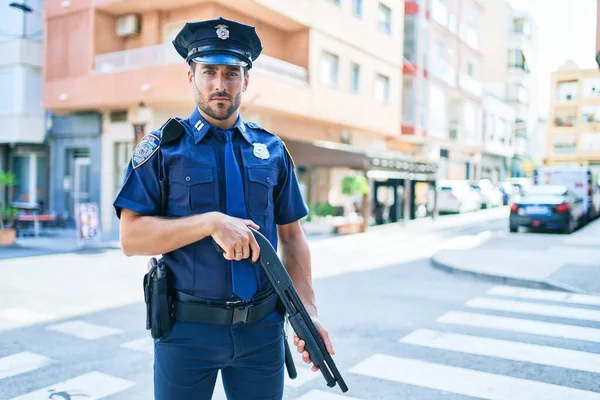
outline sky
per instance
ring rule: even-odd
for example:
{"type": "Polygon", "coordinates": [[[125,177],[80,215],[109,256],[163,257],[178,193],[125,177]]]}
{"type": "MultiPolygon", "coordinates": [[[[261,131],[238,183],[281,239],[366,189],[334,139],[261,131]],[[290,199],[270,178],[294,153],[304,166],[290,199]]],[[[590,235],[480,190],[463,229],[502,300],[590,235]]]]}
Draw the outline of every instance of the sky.
{"type": "Polygon", "coordinates": [[[514,9],[529,12],[539,28],[537,70],[539,109],[543,115],[547,115],[548,111],[550,90],[550,74],[558,69],[567,59],[571,59],[582,69],[599,68],[594,59],[596,51],[596,32],[597,0],[508,0],[514,9]]]}

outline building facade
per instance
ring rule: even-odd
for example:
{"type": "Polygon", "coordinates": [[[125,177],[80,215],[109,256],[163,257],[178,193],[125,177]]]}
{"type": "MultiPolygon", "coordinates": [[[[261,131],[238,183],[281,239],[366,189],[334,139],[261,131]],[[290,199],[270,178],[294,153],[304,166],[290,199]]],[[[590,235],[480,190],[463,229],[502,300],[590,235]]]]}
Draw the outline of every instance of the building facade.
{"type": "Polygon", "coordinates": [[[482,98],[483,58],[482,33],[484,26],[483,7],[478,0],[434,0],[422,1],[407,0],[405,4],[404,33],[403,125],[401,139],[416,145],[418,153],[422,158],[439,164],[438,177],[442,179],[478,179],[481,174],[480,168],[482,128],[482,98]]]}
{"type": "MultiPolygon", "coordinates": [[[[234,2],[173,0],[160,2],[99,0],[92,2],[81,0],[47,1],[46,13],[48,36],[45,53],[47,66],[44,82],[44,105],[53,112],[78,121],[88,120],[87,129],[73,127],[68,137],[81,143],[62,147],[67,163],[91,164],[89,169],[83,168],[89,198],[94,200],[93,193],[98,193],[103,231],[116,233],[118,226],[111,204],[120,185],[135,142],[140,136],[160,127],[169,116],[187,117],[194,107],[192,93],[187,83],[187,66],[174,51],[171,41],[187,21],[224,17],[256,26],[265,48],[250,73],[250,83],[242,105],[244,120],[255,121],[283,138],[294,157],[307,203],[331,202],[336,176],[356,170],[364,174],[376,170],[405,174],[405,179],[414,179],[419,168],[435,170],[435,166],[410,162],[411,145],[392,141],[400,136],[402,92],[392,89],[402,87],[402,56],[397,50],[403,43],[403,7],[392,1],[326,0],[283,2],[239,0],[234,2]],[[373,152],[384,153],[384,158],[394,161],[392,170],[372,164],[373,152]],[[97,157],[101,160],[101,173],[97,180],[92,178],[97,157]],[[69,153],[69,148],[77,148],[83,151],[69,153]],[[91,149],[94,145],[100,152],[98,156],[91,149]]],[[[58,189],[64,189],[64,182],[57,182],[58,189]]]]}
{"type": "Polygon", "coordinates": [[[546,147],[546,165],[570,164],[585,165],[600,169],[600,71],[596,69],[578,69],[574,64],[569,64],[552,74],[551,83],[549,120],[548,121],[546,147]]]}
{"type": "Polygon", "coordinates": [[[538,29],[532,17],[528,14],[512,8],[506,0],[485,0],[481,2],[485,8],[483,37],[484,45],[483,55],[486,61],[483,75],[483,79],[486,90],[502,100],[510,104],[515,111],[515,132],[514,149],[515,155],[511,170],[512,176],[521,176],[530,172],[527,167],[532,159],[533,146],[536,141],[534,136],[537,132],[539,116],[537,109],[537,90],[535,77],[537,53],[538,29]]]}
{"type": "Polygon", "coordinates": [[[501,99],[490,93],[485,93],[483,101],[484,114],[483,121],[483,150],[481,156],[481,179],[489,179],[494,182],[501,182],[511,175],[511,167],[514,154],[515,127],[515,110],[501,99]]]}
{"type": "Polygon", "coordinates": [[[50,157],[45,137],[46,129],[45,114],[40,100],[42,96],[43,27],[42,14],[44,1],[30,1],[26,12],[3,3],[0,13],[0,25],[3,29],[0,33],[0,51],[3,56],[0,59],[0,85],[2,92],[0,99],[0,170],[13,173],[18,183],[8,191],[8,202],[21,207],[48,210],[50,201],[48,166],[50,157]]]}

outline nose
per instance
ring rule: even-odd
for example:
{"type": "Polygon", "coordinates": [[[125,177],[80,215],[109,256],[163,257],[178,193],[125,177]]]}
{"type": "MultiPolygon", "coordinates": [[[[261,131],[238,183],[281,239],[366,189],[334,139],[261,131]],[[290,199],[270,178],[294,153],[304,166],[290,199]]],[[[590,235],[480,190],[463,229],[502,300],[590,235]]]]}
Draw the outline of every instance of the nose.
{"type": "Polygon", "coordinates": [[[217,78],[216,78],[214,82],[215,84],[215,91],[221,92],[226,90],[225,80],[223,75],[221,74],[219,74],[217,78]]]}

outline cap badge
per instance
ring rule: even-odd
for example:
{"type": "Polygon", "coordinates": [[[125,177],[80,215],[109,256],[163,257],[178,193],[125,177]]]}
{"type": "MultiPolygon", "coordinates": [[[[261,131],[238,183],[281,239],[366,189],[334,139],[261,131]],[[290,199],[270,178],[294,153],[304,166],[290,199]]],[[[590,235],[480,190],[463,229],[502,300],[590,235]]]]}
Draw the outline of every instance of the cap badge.
{"type": "Polygon", "coordinates": [[[253,143],[253,152],[254,156],[260,159],[265,160],[269,158],[270,154],[267,148],[266,144],[258,143],[253,143]]]}
{"type": "Polygon", "coordinates": [[[219,39],[225,40],[229,38],[229,32],[226,25],[220,24],[215,27],[217,29],[216,32],[217,35],[219,39]]]}

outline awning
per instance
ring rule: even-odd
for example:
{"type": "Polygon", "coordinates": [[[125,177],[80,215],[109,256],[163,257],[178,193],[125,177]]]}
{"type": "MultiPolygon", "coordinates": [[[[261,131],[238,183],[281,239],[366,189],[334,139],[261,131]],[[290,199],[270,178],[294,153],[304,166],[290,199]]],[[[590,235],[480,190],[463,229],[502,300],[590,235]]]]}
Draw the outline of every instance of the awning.
{"type": "Polygon", "coordinates": [[[367,175],[375,179],[406,179],[422,181],[431,181],[436,179],[437,164],[421,162],[406,154],[395,151],[368,151],[351,145],[322,141],[314,141],[309,143],[287,140],[285,143],[293,158],[296,165],[309,168],[322,167],[328,168],[337,167],[343,167],[367,171],[367,175]]]}

